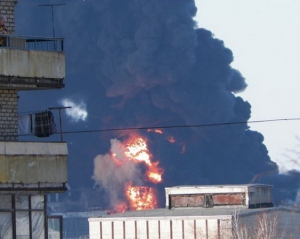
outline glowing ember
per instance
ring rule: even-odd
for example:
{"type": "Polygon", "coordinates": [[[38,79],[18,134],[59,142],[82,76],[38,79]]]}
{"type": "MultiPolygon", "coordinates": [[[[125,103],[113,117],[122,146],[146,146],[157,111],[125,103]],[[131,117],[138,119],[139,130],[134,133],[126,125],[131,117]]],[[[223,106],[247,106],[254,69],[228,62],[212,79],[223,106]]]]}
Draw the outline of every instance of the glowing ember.
{"type": "Polygon", "coordinates": [[[116,154],[115,153],[111,153],[111,157],[117,165],[121,165],[122,163],[122,161],[118,159],[116,154]]]}
{"type": "Polygon", "coordinates": [[[159,129],[148,129],[147,132],[152,132],[160,134],[163,134],[163,131],[159,129]]]}
{"type": "Polygon", "coordinates": [[[147,175],[149,179],[151,179],[152,182],[157,183],[161,182],[162,179],[161,174],[157,173],[149,172],[147,175]]]}
{"type": "Polygon", "coordinates": [[[154,209],[157,205],[157,201],[154,192],[153,188],[142,186],[132,186],[131,183],[128,183],[126,191],[126,194],[129,200],[130,204],[130,209],[137,210],[154,209]]]}
{"type": "Polygon", "coordinates": [[[110,212],[110,214],[115,213],[122,213],[128,210],[128,207],[126,203],[121,203],[115,207],[113,212],[110,212]]]}
{"type": "Polygon", "coordinates": [[[169,142],[171,143],[175,143],[175,140],[173,136],[169,136],[168,139],[169,142]]]}
{"type": "Polygon", "coordinates": [[[146,174],[147,174],[148,180],[154,183],[160,183],[162,180],[163,169],[159,168],[158,166],[158,162],[156,162],[152,164],[149,168],[146,174]]]}

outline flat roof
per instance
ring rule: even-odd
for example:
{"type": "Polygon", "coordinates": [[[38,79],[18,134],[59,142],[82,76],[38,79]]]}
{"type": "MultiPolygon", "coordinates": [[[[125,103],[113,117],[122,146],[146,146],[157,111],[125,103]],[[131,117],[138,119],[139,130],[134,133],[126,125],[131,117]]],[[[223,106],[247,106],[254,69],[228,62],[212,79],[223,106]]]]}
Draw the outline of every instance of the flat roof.
{"type": "Polygon", "coordinates": [[[225,185],[219,184],[221,185],[181,185],[177,186],[167,187],[164,189],[170,189],[187,188],[224,188],[228,187],[229,188],[240,187],[244,188],[253,187],[264,186],[273,187],[272,185],[264,184],[223,184],[225,185]]]}
{"type": "Polygon", "coordinates": [[[177,217],[217,217],[224,216],[224,217],[238,214],[240,216],[245,216],[251,214],[255,214],[263,212],[272,211],[289,211],[293,212],[300,213],[299,209],[290,208],[282,207],[260,208],[254,209],[249,209],[246,207],[239,206],[234,208],[225,206],[224,207],[212,208],[196,208],[198,207],[190,208],[185,208],[167,209],[163,208],[150,210],[128,211],[123,213],[116,214],[104,215],[100,217],[89,218],[95,220],[118,218],[148,218],[177,217]]]}
{"type": "Polygon", "coordinates": [[[237,212],[240,213],[248,212],[253,211],[262,211],[263,209],[267,209],[269,208],[251,209],[246,208],[248,207],[242,206],[233,208],[231,207],[205,208],[195,207],[187,208],[183,208],[165,209],[165,208],[149,210],[129,211],[122,213],[116,214],[104,215],[103,217],[107,218],[124,217],[151,217],[172,216],[205,216],[228,215],[232,215],[237,212]]]}

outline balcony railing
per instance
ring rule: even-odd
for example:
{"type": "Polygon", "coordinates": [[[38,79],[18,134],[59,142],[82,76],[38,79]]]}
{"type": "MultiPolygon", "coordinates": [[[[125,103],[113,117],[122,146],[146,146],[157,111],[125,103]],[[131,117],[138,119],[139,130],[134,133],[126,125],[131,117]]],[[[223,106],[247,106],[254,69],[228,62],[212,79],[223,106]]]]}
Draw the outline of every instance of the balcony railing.
{"type": "Polygon", "coordinates": [[[3,44],[1,47],[9,48],[14,49],[28,50],[49,51],[58,51],[60,52],[64,50],[64,38],[50,38],[40,37],[24,36],[6,35],[0,34],[0,38],[4,39],[3,40],[3,44]]]}

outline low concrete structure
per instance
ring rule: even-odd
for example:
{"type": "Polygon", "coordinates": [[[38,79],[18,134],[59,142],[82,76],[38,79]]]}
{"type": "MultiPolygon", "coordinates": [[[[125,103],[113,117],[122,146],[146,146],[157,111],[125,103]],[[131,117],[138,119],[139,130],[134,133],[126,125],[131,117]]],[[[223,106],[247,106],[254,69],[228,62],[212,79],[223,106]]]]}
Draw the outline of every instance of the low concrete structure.
{"type": "Polygon", "coordinates": [[[247,184],[245,185],[224,185],[202,186],[180,186],[165,188],[166,196],[166,207],[172,209],[170,208],[183,207],[212,207],[228,205],[237,206],[244,206],[249,208],[273,207],[272,198],[272,186],[268,185],[260,184],[247,184]]]}
{"type": "MultiPolygon", "coordinates": [[[[246,232],[254,238],[281,238],[282,235],[287,235],[287,238],[300,238],[300,230],[298,230],[298,226],[300,219],[300,210],[295,210],[287,208],[275,207],[270,207],[268,203],[265,208],[262,203],[259,208],[249,208],[249,202],[266,202],[270,203],[271,186],[267,185],[228,185],[206,186],[189,186],[166,188],[166,197],[171,200],[166,199],[166,208],[162,209],[135,211],[129,211],[124,213],[89,219],[89,239],[148,239],[152,238],[167,239],[229,239],[234,238],[235,234],[246,232]],[[172,199],[174,195],[194,197],[201,195],[223,195],[227,194],[228,205],[221,205],[210,207],[206,207],[193,205],[190,207],[185,204],[177,205],[174,207],[169,203],[172,199]],[[241,204],[236,204],[236,198],[231,196],[241,192],[245,193],[245,203],[241,204]],[[272,229],[273,233],[271,237],[264,237],[258,236],[258,232],[265,231],[263,227],[268,227],[269,231],[272,229]],[[233,198],[233,202],[229,200],[233,198]],[[263,225],[258,224],[262,222],[263,225]]],[[[180,198],[181,203],[184,199],[180,198]]]]}

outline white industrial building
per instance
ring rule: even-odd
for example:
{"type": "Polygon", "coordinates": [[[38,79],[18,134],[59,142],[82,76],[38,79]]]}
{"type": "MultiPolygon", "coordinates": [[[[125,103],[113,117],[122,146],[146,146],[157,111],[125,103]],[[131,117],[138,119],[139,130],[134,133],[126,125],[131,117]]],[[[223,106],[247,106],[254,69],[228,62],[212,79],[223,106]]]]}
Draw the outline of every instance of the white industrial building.
{"type": "Polygon", "coordinates": [[[89,239],[198,239],[203,238],[207,239],[216,238],[220,239],[239,238],[244,238],[245,234],[252,235],[252,238],[266,238],[261,233],[267,233],[272,236],[267,238],[300,238],[299,221],[300,223],[300,210],[280,207],[273,207],[272,198],[272,186],[259,184],[251,184],[247,185],[229,185],[207,186],[186,186],[166,188],[166,208],[152,210],[130,211],[124,213],[111,215],[95,218],[89,218],[89,239]]]}

